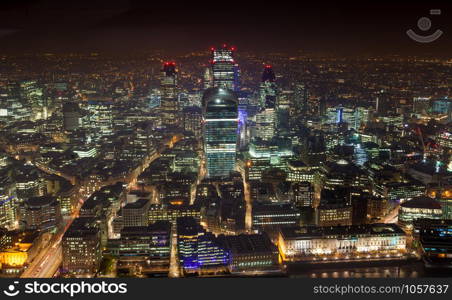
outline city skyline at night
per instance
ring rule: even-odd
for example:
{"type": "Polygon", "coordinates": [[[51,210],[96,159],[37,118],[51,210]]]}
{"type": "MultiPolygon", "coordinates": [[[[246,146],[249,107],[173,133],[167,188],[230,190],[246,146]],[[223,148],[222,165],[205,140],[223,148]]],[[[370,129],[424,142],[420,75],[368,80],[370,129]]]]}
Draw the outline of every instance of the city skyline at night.
{"type": "Polygon", "coordinates": [[[274,10],[264,4],[232,5],[223,10],[198,4],[172,5],[122,1],[108,7],[102,0],[87,4],[58,4],[53,1],[23,1],[5,4],[0,16],[0,79],[0,278],[35,278],[72,279],[221,277],[354,278],[411,278],[450,277],[452,264],[452,57],[447,19],[451,7],[414,5],[405,15],[403,5],[394,5],[385,18],[379,14],[389,8],[389,4],[307,4],[299,15],[290,4],[278,4],[274,10]],[[417,35],[406,32],[413,27],[417,35]]]}

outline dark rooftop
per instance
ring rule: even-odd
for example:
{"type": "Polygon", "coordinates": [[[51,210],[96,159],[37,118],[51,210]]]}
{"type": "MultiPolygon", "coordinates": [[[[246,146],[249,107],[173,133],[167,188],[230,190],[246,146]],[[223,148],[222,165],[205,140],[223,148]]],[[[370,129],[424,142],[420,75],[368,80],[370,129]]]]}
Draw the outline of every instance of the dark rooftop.
{"type": "Polygon", "coordinates": [[[435,209],[441,209],[441,204],[437,201],[436,200],[426,196],[419,196],[419,197],[412,198],[414,199],[408,201],[401,204],[401,207],[408,208],[416,208],[435,209]]]}

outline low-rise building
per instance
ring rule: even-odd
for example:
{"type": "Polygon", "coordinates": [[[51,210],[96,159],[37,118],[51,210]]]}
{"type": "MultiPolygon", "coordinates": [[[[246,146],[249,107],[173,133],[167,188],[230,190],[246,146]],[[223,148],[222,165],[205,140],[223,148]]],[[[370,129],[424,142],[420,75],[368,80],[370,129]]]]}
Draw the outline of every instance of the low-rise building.
{"type": "Polygon", "coordinates": [[[320,227],[291,227],[281,228],[278,239],[278,245],[281,257],[285,261],[302,261],[331,260],[340,261],[382,259],[388,257],[400,257],[404,255],[406,251],[406,237],[404,232],[401,228],[394,224],[366,224],[368,225],[346,226],[320,227]]]}

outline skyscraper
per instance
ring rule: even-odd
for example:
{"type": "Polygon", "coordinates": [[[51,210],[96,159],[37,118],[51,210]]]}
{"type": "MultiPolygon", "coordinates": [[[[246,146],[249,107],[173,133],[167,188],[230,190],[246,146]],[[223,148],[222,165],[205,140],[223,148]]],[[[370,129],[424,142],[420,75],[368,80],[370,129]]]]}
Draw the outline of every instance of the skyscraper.
{"type": "Polygon", "coordinates": [[[307,113],[308,108],[308,104],[309,92],[307,87],[303,84],[297,84],[294,91],[294,104],[295,116],[298,118],[305,118],[307,113]]]}
{"type": "Polygon", "coordinates": [[[391,100],[390,96],[388,92],[388,91],[383,90],[376,92],[375,109],[378,116],[384,116],[394,110],[393,106],[394,104],[391,100]]]}
{"type": "Polygon", "coordinates": [[[261,107],[259,111],[256,116],[256,136],[264,140],[271,140],[275,136],[276,120],[276,110],[275,112],[276,96],[277,90],[275,80],[276,78],[272,68],[270,65],[266,65],[263,72],[262,77],[262,81],[260,87],[260,103],[261,107]]]}
{"type": "Polygon", "coordinates": [[[47,119],[47,100],[43,93],[43,90],[35,80],[27,80],[29,81],[24,81],[20,83],[20,87],[21,95],[27,101],[29,105],[32,109],[32,119],[36,120],[41,119],[47,119]]]}
{"type": "Polygon", "coordinates": [[[15,186],[11,179],[5,175],[0,176],[0,227],[2,228],[13,229],[17,225],[18,215],[18,207],[19,201],[15,194],[16,194],[15,186]]]}
{"type": "Polygon", "coordinates": [[[206,90],[203,96],[203,126],[204,148],[207,161],[207,176],[211,178],[216,177],[226,177],[235,167],[238,133],[238,100],[232,91],[222,88],[211,88],[206,90]]]}
{"type": "Polygon", "coordinates": [[[237,73],[238,69],[235,64],[233,56],[235,49],[234,47],[228,47],[225,43],[221,48],[217,49],[215,48],[211,48],[212,54],[212,65],[213,87],[220,87],[233,90],[235,91],[238,78],[238,74],[237,73]]]}
{"type": "Polygon", "coordinates": [[[201,126],[202,122],[201,123],[202,117],[202,109],[199,107],[195,106],[191,106],[183,109],[183,122],[184,130],[187,131],[192,132],[195,136],[196,138],[200,138],[202,130],[201,126]]]}
{"type": "Polygon", "coordinates": [[[178,121],[177,115],[178,111],[177,88],[177,75],[176,64],[173,62],[165,62],[161,71],[161,102],[162,124],[165,126],[177,125],[178,121]]]}
{"type": "Polygon", "coordinates": [[[98,138],[102,136],[107,136],[113,134],[113,99],[109,98],[96,98],[88,101],[89,121],[89,125],[93,132],[95,137],[98,138]]]}
{"type": "Polygon", "coordinates": [[[255,137],[261,138],[263,140],[270,140],[275,136],[276,114],[275,110],[272,108],[268,108],[266,109],[262,109],[256,116],[256,126],[255,137]]]}
{"type": "Polygon", "coordinates": [[[262,76],[262,79],[260,87],[260,100],[262,108],[275,108],[277,88],[276,83],[276,77],[273,70],[271,65],[265,65],[262,76]]]}
{"type": "Polygon", "coordinates": [[[74,102],[67,102],[63,104],[63,125],[65,130],[70,131],[77,129],[80,125],[80,121],[81,113],[78,103],[74,102]]]}

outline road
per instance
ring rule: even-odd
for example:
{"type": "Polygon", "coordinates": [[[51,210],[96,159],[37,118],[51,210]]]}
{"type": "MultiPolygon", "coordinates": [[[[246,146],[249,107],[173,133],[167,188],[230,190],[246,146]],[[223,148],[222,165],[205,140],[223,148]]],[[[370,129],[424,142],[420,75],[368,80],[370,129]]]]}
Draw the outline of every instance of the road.
{"type": "Polygon", "coordinates": [[[21,275],[20,278],[51,278],[57,271],[62,261],[62,248],[61,244],[62,238],[64,234],[72,223],[75,218],[78,217],[78,213],[81,207],[81,203],[79,203],[78,207],[72,215],[68,219],[64,221],[64,226],[58,230],[58,232],[54,234],[47,246],[44,248],[21,275]]]}
{"type": "MultiPolygon", "coordinates": [[[[78,204],[72,215],[64,221],[63,226],[52,238],[47,247],[45,247],[31,263],[26,270],[22,273],[21,278],[50,278],[54,276],[62,262],[62,247],[61,242],[64,234],[70,226],[75,218],[77,218],[80,210],[85,200],[89,198],[91,194],[87,192],[81,192],[81,198],[78,204]]],[[[148,167],[150,163],[160,156],[158,153],[152,153],[144,160],[140,170],[142,171],[148,167]]],[[[137,178],[141,172],[134,172],[129,176],[125,176],[129,178],[127,189],[128,190],[135,185],[137,178]]],[[[80,187],[80,191],[87,191],[87,187],[80,187]]],[[[98,186],[99,190],[102,186],[98,186]]],[[[45,168],[40,168],[45,171],[45,168]]]]}
{"type": "Polygon", "coordinates": [[[244,200],[246,205],[245,208],[245,227],[247,231],[251,231],[252,229],[252,203],[250,191],[250,187],[248,182],[246,179],[245,169],[243,168],[239,168],[238,170],[241,174],[243,182],[244,194],[244,200]]]}

